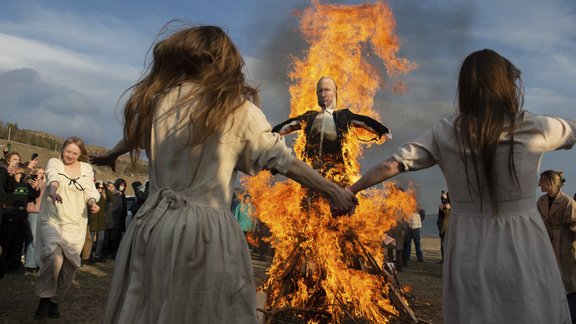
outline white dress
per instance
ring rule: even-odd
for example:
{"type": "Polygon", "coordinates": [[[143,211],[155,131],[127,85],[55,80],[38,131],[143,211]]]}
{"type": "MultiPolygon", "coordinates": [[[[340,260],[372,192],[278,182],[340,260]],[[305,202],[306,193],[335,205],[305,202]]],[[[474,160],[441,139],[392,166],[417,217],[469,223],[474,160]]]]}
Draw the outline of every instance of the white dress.
{"type": "MultiPolygon", "coordinates": [[[[150,171],[150,194],[129,226],[123,239],[117,257],[104,322],[113,323],[256,323],[255,286],[250,255],[244,235],[239,225],[230,212],[230,207],[237,170],[253,175],[265,168],[286,172],[293,159],[281,136],[271,133],[271,128],[261,110],[248,101],[228,119],[226,130],[212,134],[203,146],[193,147],[189,144],[190,133],[188,114],[189,107],[180,107],[170,110],[179,93],[173,89],[156,108],[148,152],[150,171]]],[[[181,92],[188,91],[186,85],[181,92]]]]}
{"type": "Polygon", "coordinates": [[[81,173],[80,177],[71,177],[66,174],[63,162],[59,159],[53,158],[48,161],[45,171],[47,187],[42,198],[41,208],[39,212],[38,233],[36,240],[36,250],[41,252],[36,254],[37,263],[41,267],[47,257],[54,252],[57,246],[61,246],[64,254],[77,268],[81,265],[80,256],[86,237],[88,210],[87,203],[89,199],[93,198],[98,202],[100,195],[95,187],[93,170],[90,164],[82,162],[80,167],[81,173]],[[62,198],[62,204],[58,203],[54,204],[49,196],[50,192],[49,185],[53,182],[59,182],[58,193],[62,198]]]}
{"type": "MultiPolygon", "coordinates": [[[[535,189],[542,154],[547,151],[571,148],[576,140],[576,122],[556,118],[536,116],[526,112],[514,135],[515,144],[513,152],[519,187],[508,175],[507,145],[499,145],[496,154],[496,167],[499,177],[499,213],[492,216],[489,196],[484,192],[484,204],[481,212],[479,195],[469,194],[464,164],[460,157],[454,134],[454,119],[444,119],[413,141],[402,146],[394,156],[409,171],[422,169],[438,164],[446,179],[452,206],[452,212],[445,240],[445,261],[443,265],[443,314],[445,323],[571,323],[564,287],[546,229],[536,206],[535,189]]],[[[473,167],[469,166],[470,179],[475,179],[473,167]]],[[[506,140],[510,134],[504,133],[501,138],[506,140]]]]}

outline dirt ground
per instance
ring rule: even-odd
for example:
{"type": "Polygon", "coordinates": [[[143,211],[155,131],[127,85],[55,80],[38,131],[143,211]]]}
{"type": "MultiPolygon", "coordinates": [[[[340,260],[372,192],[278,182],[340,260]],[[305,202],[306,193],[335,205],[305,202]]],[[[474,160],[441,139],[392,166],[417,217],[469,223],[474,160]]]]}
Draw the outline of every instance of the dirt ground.
{"type": "MultiPolygon", "coordinates": [[[[61,319],[49,319],[42,321],[34,321],[33,316],[38,300],[33,294],[34,274],[8,273],[0,282],[0,323],[101,323],[105,306],[113,265],[112,259],[105,262],[82,266],[77,273],[74,284],[67,296],[65,301],[60,304],[61,319]]],[[[412,286],[413,307],[417,316],[422,322],[433,323],[442,323],[441,310],[441,271],[442,265],[437,263],[440,259],[439,246],[439,240],[435,238],[424,238],[422,243],[425,260],[421,263],[415,261],[414,255],[411,262],[398,273],[399,282],[404,286],[412,286]]],[[[253,262],[257,286],[266,278],[266,269],[270,260],[253,259],[253,262]]]]}

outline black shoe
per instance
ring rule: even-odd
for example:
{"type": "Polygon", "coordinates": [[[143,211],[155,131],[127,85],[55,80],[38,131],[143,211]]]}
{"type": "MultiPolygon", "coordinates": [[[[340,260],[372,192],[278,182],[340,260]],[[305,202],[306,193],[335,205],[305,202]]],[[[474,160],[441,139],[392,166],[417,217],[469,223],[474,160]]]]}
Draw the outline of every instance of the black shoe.
{"type": "Polygon", "coordinates": [[[34,318],[38,320],[44,319],[48,316],[49,312],[50,302],[49,298],[41,298],[38,305],[37,309],[35,313],[34,318]]]}
{"type": "Polygon", "coordinates": [[[418,258],[418,262],[424,262],[423,259],[424,258],[420,258],[419,260],[418,258]]]}
{"type": "Polygon", "coordinates": [[[49,315],[47,315],[51,318],[59,318],[60,316],[59,307],[58,303],[55,303],[50,300],[49,301],[49,315]]]}

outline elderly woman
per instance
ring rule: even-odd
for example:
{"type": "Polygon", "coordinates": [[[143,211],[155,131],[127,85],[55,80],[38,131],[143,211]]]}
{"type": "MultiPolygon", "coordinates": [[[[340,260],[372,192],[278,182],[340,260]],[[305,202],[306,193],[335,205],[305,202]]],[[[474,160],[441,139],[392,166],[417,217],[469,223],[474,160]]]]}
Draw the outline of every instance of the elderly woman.
{"type": "Polygon", "coordinates": [[[41,299],[35,314],[35,319],[42,319],[47,317],[56,318],[60,316],[58,305],[62,300],[72,284],[76,270],[81,266],[80,256],[86,237],[88,210],[93,213],[99,212],[98,202],[100,195],[94,185],[94,173],[92,167],[87,163],[88,157],[84,142],[76,137],[70,137],[63,143],[60,159],[53,158],[49,160],[46,169],[47,186],[41,206],[39,218],[40,222],[36,244],[36,255],[38,264],[40,268],[36,279],[35,294],[41,299]]]}

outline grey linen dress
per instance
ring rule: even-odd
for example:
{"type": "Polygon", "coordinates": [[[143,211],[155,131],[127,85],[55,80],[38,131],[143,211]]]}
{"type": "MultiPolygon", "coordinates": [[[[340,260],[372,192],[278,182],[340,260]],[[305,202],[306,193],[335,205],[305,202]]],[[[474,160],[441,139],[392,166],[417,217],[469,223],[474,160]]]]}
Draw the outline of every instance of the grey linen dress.
{"type": "MultiPolygon", "coordinates": [[[[415,140],[403,145],[393,157],[409,171],[423,169],[438,164],[445,177],[452,204],[452,214],[445,239],[445,261],[443,265],[443,315],[445,323],[571,323],[564,287],[546,229],[536,206],[535,191],[542,154],[547,151],[571,148],[576,140],[576,123],[557,118],[538,116],[525,112],[523,120],[518,126],[514,134],[514,157],[519,186],[508,176],[507,145],[499,145],[496,155],[496,167],[499,177],[499,214],[492,215],[488,193],[483,193],[484,204],[481,212],[479,196],[468,192],[464,163],[460,157],[454,133],[454,118],[442,120],[415,140]]],[[[469,166],[470,179],[475,179],[473,167],[469,166]]],[[[509,138],[510,133],[503,133],[501,138],[505,140],[509,138]]]]}
{"type": "Polygon", "coordinates": [[[186,85],[168,92],[157,107],[150,137],[149,157],[150,194],[127,230],[117,255],[104,323],[256,323],[255,286],[250,255],[244,235],[238,223],[231,214],[230,207],[237,170],[253,175],[263,169],[273,169],[285,174],[293,159],[281,136],[271,133],[271,128],[261,110],[248,101],[229,118],[225,130],[212,134],[202,146],[191,147],[188,112],[193,107],[173,107],[180,93],[188,91],[192,85],[186,85]]]}

